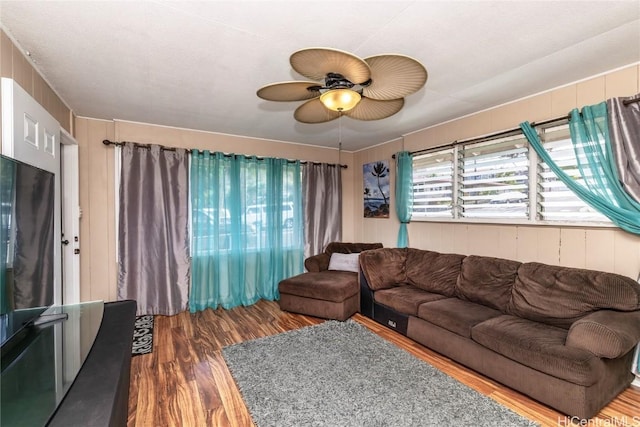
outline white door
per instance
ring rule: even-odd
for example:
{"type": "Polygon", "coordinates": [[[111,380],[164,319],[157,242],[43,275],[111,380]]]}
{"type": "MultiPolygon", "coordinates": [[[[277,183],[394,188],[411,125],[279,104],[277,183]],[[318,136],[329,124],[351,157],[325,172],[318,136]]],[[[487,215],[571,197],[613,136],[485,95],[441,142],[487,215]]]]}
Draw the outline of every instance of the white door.
{"type": "MultiPolygon", "coordinates": [[[[2,78],[1,82],[2,94],[2,154],[51,172],[55,174],[54,236],[61,237],[60,180],[60,124],[22,88],[11,79],[2,78]]],[[[55,244],[54,249],[54,304],[59,306],[62,302],[61,253],[61,244],[55,244]]]]}
{"type": "Polygon", "coordinates": [[[80,302],[80,226],[79,222],[81,214],[79,203],[79,177],[78,150],[77,141],[63,129],[61,129],[61,162],[62,230],[62,296],[64,304],[76,304],[80,302]]]}

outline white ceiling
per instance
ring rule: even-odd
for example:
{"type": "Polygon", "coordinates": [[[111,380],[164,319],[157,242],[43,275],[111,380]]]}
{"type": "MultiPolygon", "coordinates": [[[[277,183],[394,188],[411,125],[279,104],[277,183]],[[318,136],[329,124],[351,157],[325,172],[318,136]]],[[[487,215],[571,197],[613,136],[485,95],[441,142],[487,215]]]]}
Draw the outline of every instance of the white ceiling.
{"type": "Polygon", "coordinates": [[[423,63],[430,74],[425,88],[407,97],[405,107],[397,114],[381,121],[363,122],[342,117],[343,149],[354,150],[392,140],[418,129],[640,61],[640,1],[297,1],[108,1],[0,1],[0,20],[3,28],[24,49],[29,51],[36,67],[77,115],[94,118],[127,120],[337,148],[338,121],[321,124],[300,124],[293,119],[293,112],[300,103],[279,103],[260,100],[255,90],[268,83],[291,80],[307,80],[292,70],[288,58],[293,51],[309,47],[332,47],[364,57],[385,53],[407,54],[423,63]]]}

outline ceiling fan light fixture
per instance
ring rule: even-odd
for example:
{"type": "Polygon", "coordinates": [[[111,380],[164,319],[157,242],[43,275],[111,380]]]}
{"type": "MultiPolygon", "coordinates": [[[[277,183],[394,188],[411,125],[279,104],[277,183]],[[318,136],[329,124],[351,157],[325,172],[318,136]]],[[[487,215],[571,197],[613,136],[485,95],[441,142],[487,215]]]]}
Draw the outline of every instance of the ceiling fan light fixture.
{"type": "Polygon", "coordinates": [[[320,97],[320,100],[325,107],[330,110],[340,112],[348,111],[354,108],[361,100],[361,95],[357,92],[350,89],[339,88],[337,89],[333,89],[323,93],[320,97]]]}

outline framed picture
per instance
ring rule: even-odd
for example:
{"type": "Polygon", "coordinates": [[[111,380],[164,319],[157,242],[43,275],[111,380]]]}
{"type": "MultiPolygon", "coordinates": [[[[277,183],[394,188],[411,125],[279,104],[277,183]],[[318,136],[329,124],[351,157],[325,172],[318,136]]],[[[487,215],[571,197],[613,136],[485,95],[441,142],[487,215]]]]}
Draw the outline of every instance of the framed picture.
{"type": "Polygon", "coordinates": [[[389,218],[390,191],[389,165],[387,160],[383,160],[366,164],[363,165],[364,195],[364,218],[389,218]]]}

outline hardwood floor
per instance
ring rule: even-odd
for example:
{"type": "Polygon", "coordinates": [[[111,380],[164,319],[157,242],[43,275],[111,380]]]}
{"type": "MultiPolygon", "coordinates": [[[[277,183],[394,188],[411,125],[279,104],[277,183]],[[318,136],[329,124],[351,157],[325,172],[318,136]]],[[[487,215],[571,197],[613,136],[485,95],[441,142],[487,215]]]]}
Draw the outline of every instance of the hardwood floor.
{"type": "MultiPolygon", "coordinates": [[[[185,312],[169,317],[156,315],[153,353],[132,358],[128,426],[179,426],[183,427],[216,426],[252,426],[251,417],[221,355],[221,348],[231,344],[320,323],[322,319],[282,312],[275,302],[260,301],[257,305],[229,310],[207,310],[193,314],[185,312]]],[[[564,415],[470,370],[357,313],[353,319],[379,335],[483,394],[487,395],[518,413],[545,426],[571,425],[564,415]]],[[[587,424],[578,424],[592,426],[629,426],[640,427],[640,389],[628,388],[587,424]]]]}

